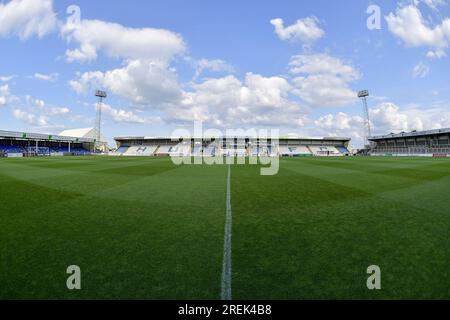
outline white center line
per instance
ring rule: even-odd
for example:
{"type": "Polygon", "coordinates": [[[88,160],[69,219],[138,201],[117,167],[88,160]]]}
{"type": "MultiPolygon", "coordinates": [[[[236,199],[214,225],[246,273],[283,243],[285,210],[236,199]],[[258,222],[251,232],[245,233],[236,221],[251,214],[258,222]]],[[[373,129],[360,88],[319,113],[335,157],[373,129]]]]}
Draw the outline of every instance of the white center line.
{"type": "Polygon", "coordinates": [[[231,288],[232,276],[232,265],[231,261],[232,243],[232,221],[231,198],[231,188],[230,184],[231,172],[231,164],[228,168],[227,185],[226,212],[226,219],[225,228],[224,243],[223,266],[222,274],[221,289],[221,300],[232,300],[232,292],[231,288]]]}

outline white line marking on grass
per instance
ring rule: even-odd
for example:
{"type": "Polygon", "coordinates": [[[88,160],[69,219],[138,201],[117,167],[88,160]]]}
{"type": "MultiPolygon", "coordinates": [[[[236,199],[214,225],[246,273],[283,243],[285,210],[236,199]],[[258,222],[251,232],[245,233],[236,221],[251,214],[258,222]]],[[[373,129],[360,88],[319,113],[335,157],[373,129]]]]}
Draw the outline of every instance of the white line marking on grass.
{"type": "Polygon", "coordinates": [[[232,283],[232,265],[231,261],[232,243],[232,221],[231,198],[230,186],[231,170],[231,164],[228,168],[227,185],[226,210],[226,220],[225,227],[224,244],[223,265],[221,287],[221,300],[231,300],[232,298],[231,281],[232,283]]]}

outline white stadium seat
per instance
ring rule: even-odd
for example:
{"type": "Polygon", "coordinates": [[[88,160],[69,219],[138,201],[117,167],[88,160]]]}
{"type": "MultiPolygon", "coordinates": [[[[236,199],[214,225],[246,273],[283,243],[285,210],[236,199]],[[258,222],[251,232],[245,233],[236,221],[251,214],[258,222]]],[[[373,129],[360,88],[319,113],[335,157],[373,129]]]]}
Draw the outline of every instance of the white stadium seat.
{"type": "Polygon", "coordinates": [[[196,144],[192,150],[192,156],[198,157],[202,156],[203,150],[203,148],[201,144],[197,145],[196,144]]]}
{"type": "Polygon", "coordinates": [[[172,156],[183,157],[187,157],[191,155],[191,147],[190,143],[183,142],[179,144],[170,148],[169,149],[169,155],[172,156]]]}
{"type": "Polygon", "coordinates": [[[156,151],[155,155],[170,155],[172,148],[176,146],[173,145],[161,145],[156,151]]]}
{"type": "Polygon", "coordinates": [[[343,156],[343,155],[336,147],[332,146],[310,146],[309,148],[313,154],[313,155],[318,156],[343,156]]]}
{"type": "Polygon", "coordinates": [[[312,154],[310,150],[305,146],[280,146],[279,148],[279,152],[281,156],[293,156],[310,155],[312,154]]]}
{"type": "Polygon", "coordinates": [[[157,146],[135,146],[128,148],[123,154],[123,156],[153,156],[156,150],[157,146]]]}
{"type": "Polygon", "coordinates": [[[212,157],[216,156],[218,148],[216,144],[211,143],[205,148],[204,148],[203,152],[203,156],[206,157],[212,157]]]}

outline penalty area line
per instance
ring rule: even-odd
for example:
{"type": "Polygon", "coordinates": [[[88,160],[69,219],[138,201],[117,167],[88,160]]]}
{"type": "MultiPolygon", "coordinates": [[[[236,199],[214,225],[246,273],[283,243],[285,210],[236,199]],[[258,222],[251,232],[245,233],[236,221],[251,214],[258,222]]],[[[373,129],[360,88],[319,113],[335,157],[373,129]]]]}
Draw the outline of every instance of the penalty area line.
{"type": "Polygon", "coordinates": [[[232,221],[231,198],[231,188],[230,184],[231,176],[231,165],[228,166],[227,185],[226,210],[226,220],[225,227],[224,244],[223,261],[222,270],[221,293],[221,300],[232,300],[232,293],[231,289],[232,273],[231,254],[232,240],[232,221]]]}

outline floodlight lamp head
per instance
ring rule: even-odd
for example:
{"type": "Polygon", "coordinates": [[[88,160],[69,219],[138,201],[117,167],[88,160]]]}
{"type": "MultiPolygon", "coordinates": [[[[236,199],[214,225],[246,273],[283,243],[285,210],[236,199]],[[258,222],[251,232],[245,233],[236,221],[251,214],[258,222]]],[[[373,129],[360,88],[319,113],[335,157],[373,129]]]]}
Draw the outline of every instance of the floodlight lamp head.
{"type": "Polygon", "coordinates": [[[107,97],[107,93],[105,91],[97,90],[95,94],[95,96],[101,98],[105,98],[107,97]]]}
{"type": "Polygon", "coordinates": [[[359,98],[368,97],[369,95],[369,91],[367,90],[362,90],[364,91],[360,91],[358,92],[358,96],[359,98]]]}

